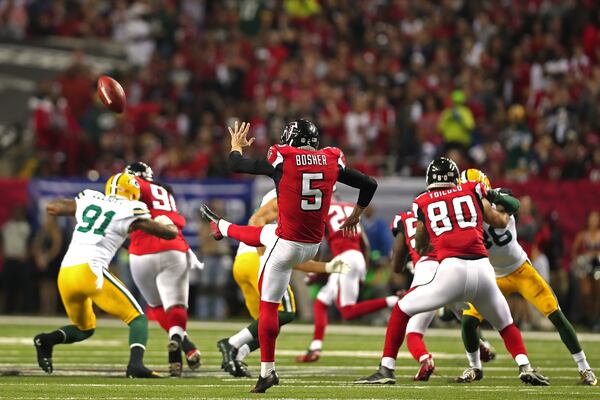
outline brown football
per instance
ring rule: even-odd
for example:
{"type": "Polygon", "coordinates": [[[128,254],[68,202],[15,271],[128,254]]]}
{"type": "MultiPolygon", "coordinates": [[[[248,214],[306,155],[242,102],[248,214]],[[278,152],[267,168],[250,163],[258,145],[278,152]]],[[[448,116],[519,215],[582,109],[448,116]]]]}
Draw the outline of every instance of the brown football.
{"type": "Polygon", "coordinates": [[[113,112],[120,113],[124,111],[126,103],[126,98],[124,90],[119,82],[108,76],[104,75],[98,79],[97,90],[99,97],[104,105],[113,112]]]}

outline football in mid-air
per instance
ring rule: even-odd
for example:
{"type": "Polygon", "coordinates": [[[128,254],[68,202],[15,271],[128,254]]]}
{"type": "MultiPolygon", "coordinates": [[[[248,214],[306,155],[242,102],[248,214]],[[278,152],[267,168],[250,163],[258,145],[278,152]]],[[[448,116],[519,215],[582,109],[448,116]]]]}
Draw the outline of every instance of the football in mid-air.
{"type": "Polygon", "coordinates": [[[121,113],[124,111],[126,103],[126,98],[124,90],[120,83],[108,76],[104,75],[98,79],[97,88],[98,95],[105,106],[112,111],[117,113],[121,113]]]}

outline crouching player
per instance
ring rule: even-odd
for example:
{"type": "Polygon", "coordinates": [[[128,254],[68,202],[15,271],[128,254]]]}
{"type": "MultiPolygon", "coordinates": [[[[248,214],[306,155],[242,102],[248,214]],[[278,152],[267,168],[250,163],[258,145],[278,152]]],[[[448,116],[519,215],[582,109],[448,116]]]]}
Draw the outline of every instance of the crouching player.
{"type": "Polygon", "coordinates": [[[111,177],[106,184],[106,195],[92,190],[84,190],[74,199],[59,199],[51,201],[47,207],[47,212],[51,215],[76,217],[76,224],[68,250],[62,262],[58,278],[58,287],[66,312],[73,325],[68,325],[49,333],[42,333],[35,336],[34,341],[39,366],[47,373],[53,373],[52,351],[56,344],[81,342],[93,335],[96,325],[96,319],[92,306],[94,304],[107,313],[120,319],[129,326],[130,357],[125,376],[132,378],[157,378],[157,374],[144,366],[143,357],[148,336],[147,319],[138,303],[127,289],[108,269],[109,263],[130,232],[140,230],[169,241],[177,236],[177,227],[172,224],[166,225],[151,219],[149,210],[144,203],[139,202],[140,188],[135,178],[127,174],[120,173],[111,177]]]}

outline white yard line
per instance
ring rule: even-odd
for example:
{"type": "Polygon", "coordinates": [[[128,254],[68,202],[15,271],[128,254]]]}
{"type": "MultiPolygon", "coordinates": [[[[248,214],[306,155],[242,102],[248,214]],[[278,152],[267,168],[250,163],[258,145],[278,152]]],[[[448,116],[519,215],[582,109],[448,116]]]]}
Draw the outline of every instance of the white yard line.
{"type": "MultiPolygon", "coordinates": [[[[5,325],[53,325],[60,326],[69,323],[68,319],[61,317],[2,316],[0,319],[0,326],[5,325]]],[[[327,327],[328,333],[335,334],[370,336],[379,336],[383,337],[385,334],[385,327],[381,326],[369,326],[349,324],[343,325],[338,325],[334,324],[327,327]]],[[[238,330],[246,326],[248,321],[232,322],[210,321],[191,321],[187,324],[189,330],[209,331],[238,330]]],[[[441,337],[460,338],[461,334],[459,327],[452,329],[440,329],[436,328],[428,330],[426,336],[437,337],[441,337]]],[[[314,325],[308,324],[293,323],[285,326],[283,332],[303,334],[312,334],[314,325]]],[[[545,332],[535,332],[523,332],[525,339],[546,340],[560,340],[558,333],[553,331],[545,332]]],[[[122,322],[111,318],[100,318],[98,321],[98,327],[124,327],[122,322]]],[[[600,334],[594,333],[578,333],[579,340],[591,342],[600,342],[600,334]]],[[[497,334],[487,330],[488,336],[497,334]]]]}

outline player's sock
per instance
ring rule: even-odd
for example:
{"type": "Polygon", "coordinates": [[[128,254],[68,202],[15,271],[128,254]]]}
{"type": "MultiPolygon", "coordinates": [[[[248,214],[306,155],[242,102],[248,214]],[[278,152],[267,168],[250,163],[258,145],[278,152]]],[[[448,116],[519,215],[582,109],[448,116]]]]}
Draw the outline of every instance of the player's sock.
{"type": "Polygon", "coordinates": [[[399,301],[399,297],[394,295],[390,296],[388,296],[385,298],[387,305],[388,308],[392,308],[399,301]]]}
{"type": "Polygon", "coordinates": [[[171,307],[165,311],[166,319],[166,324],[168,327],[168,331],[169,337],[173,337],[173,335],[178,335],[181,339],[184,337],[187,324],[188,315],[187,310],[184,306],[178,305],[171,307]]]}
{"type": "MultiPolygon", "coordinates": [[[[279,327],[291,322],[295,319],[295,313],[291,312],[282,311],[278,311],[278,319],[279,327]]],[[[254,320],[247,328],[252,335],[253,339],[258,340],[258,332],[259,320],[254,320]]],[[[245,342],[248,343],[250,342],[245,342]]]]}
{"type": "Polygon", "coordinates": [[[252,352],[260,348],[260,344],[258,339],[255,339],[246,345],[250,348],[250,352],[252,352]]]}
{"type": "Polygon", "coordinates": [[[277,311],[279,304],[261,300],[260,305],[258,330],[261,354],[261,377],[267,377],[274,368],[275,352],[275,345],[279,330],[278,312],[277,311]]]}
{"type": "Polygon", "coordinates": [[[270,375],[270,374],[273,370],[274,372],[275,366],[274,360],[273,362],[262,362],[261,360],[261,369],[260,376],[264,378],[270,375]]]}
{"type": "Polygon", "coordinates": [[[43,338],[49,342],[47,343],[53,346],[59,344],[65,343],[66,337],[66,333],[62,330],[66,327],[63,327],[63,328],[53,331],[47,334],[43,334],[46,336],[43,338]]]}
{"type": "Polygon", "coordinates": [[[320,350],[322,347],[312,348],[314,343],[315,347],[318,343],[322,346],[322,342],[324,338],[326,327],[328,323],[328,306],[320,300],[316,299],[313,304],[314,322],[314,326],[313,343],[311,343],[311,347],[310,350],[320,350]]]}
{"type": "Polygon", "coordinates": [[[244,328],[237,333],[231,336],[228,340],[229,344],[230,344],[238,350],[241,346],[246,344],[254,340],[254,336],[248,328],[244,328]]]}
{"type": "Polygon", "coordinates": [[[482,369],[482,365],[480,357],[480,350],[478,346],[476,350],[476,351],[471,352],[467,351],[466,352],[470,368],[482,369]]]}
{"type": "Polygon", "coordinates": [[[381,362],[381,365],[393,370],[395,369],[395,361],[400,347],[403,341],[407,325],[410,317],[399,308],[399,305],[394,306],[387,326],[386,333],[383,355],[381,362]]]}
{"type": "Polygon", "coordinates": [[[168,333],[169,329],[169,326],[167,322],[167,317],[164,309],[162,305],[161,306],[153,307],[148,306],[155,319],[164,330],[168,333]]]}
{"type": "Polygon", "coordinates": [[[574,360],[578,367],[579,371],[585,371],[592,368],[590,366],[586,359],[586,356],[583,350],[577,353],[573,353],[572,356],[574,360]]]}
{"type": "Polygon", "coordinates": [[[478,328],[480,321],[476,318],[472,316],[467,315],[463,315],[461,323],[462,340],[467,353],[472,353],[479,350],[479,339],[478,328]]]}
{"type": "Polygon", "coordinates": [[[562,311],[559,309],[554,312],[548,316],[549,320],[551,321],[558,331],[562,341],[568,349],[571,354],[575,354],[582,351],[577,335],[572,325],[568,320],[562,311]]]}
{"type": "Polygon", "coordinates": [[[524,365],[529,363],[525,346],[522,337],[521,333],[514,323],[512,323],[500,331],[501,336],[507,349],[519,366],[524,365]]]}
{"type": "Polygon", "coordinates": [[[309,348],[310,351],[318,351],[322,350],[323,342],[322,340],[315,339],[313,340],[312,340],[310,345],[309,348]]]}
{"type": "MultiPolygon", "coordinates": [[[[58,330],[62,332],[60,340],[61,341],[57,343],[63,343],[68,344],[82,341],[92,336],[95,330],[93,329],[83,331],[79,329],[74,325],[66,325],[58,330]]],[[[52,331],[54,341],[57,340],[59,336],[52,331]]]]}
{"type": "Polygon", "coordinates": [[[359,317],[382,309],[388,307],[387,303],[386,298],[379,298],[377,299],[369,300],[350,305],[345,306],[339,308],[341,315],[344,320],[350,320],[355,319],[359,317]]]}
{"type": "Polygon", "coordinates": [[[260,239],[262,227],[250,226],[242,226],[234,224],[229,223],[223,220],[219,220],[219,229],[224,236],[231,237],[253,247],[258,247],[262,246],[260,239]]]}
{"type": "Polygon", "coordinates": [[[129,323],[129,343],[130,347],[135,345],[142,346],[145,350],[145,345],[147,344],[148,336],[148,324],[147,317],[143,314],[137,317],[129,323]]]}
{"type": "Polygon", "coordinates": [[[425,344],[423,340],[423,334],[416,332],[410,332],[406,334],[407,347],[409,351],[413,357],[417,362],[421,362],[423,358],[429,356],[429,354],[425,344]]]}
{"type": "Polygon", "coordinates": [[[238,351],[236,356],[236,360],[241,361],[243,361],[251,352],[251,350],[248,344],[243,344],[242,346],[238,348],[238,351]]]}

